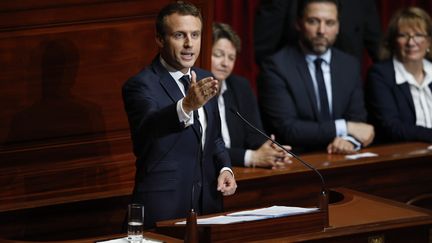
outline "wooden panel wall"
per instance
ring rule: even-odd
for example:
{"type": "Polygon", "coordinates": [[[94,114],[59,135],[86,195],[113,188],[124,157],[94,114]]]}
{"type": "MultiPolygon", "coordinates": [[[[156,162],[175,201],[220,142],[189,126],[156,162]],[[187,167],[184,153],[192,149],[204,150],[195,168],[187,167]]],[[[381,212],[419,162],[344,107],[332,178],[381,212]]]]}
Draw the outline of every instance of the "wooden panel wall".
{"type": "MultiPolygon", "coordinates": [[[[157,13],[169,0],[9,0],[0,2],[0,189],[0,229],[18,210],[41,208],[81,201],[128,196],[133,186],[134,164],[127,120],[121,97],[121,87],[124,82],[152,60],[157,52],[154,38],[154,20],[157,13]]],[[[194,0],[195,4],[203,10],[204,32],[201,56],[197,64],[203,67],[210,67],[211,25],[213,17],[212,1],[194,0]]]]}

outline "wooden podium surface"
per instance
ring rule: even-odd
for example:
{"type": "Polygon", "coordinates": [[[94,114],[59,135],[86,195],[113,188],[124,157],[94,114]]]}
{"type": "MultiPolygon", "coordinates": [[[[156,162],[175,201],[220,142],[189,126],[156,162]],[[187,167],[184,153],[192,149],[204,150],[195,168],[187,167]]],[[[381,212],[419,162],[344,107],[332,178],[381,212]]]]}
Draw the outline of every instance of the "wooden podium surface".
{"type": "MultiPolygon", "coordinates": [[[[323,230],[318,230],[314,232],[302,233],[293,235],[287,232],[287,236],[276,235],[276,230],[271,231],[267,231],[265,235],[258,236],[252,240],[229,238],[221,239],[212,242],[351,242],[415,242],[419,243],[424,242],[428,242],[429,235],[429,229],[432,224],[432,212],[427,210],[411,206],[347,189],[340,188],[330,195],[330,201],[335,196],[343,200],[329,205],[330,227],[323,230]]],[[[253,230],[248,227],[248,223],[242,223],[243,225],[241,230],[244,235],[252,234],[253,230]]],[[[157,225],[164,227],[171,227],[176,222],[181,220],[172,220],[163,222],[157,225]]],[[[291,222],[289,226],[293,228],[300,227],[295,222],[291,222]]],[[[271,220],[263,220],[264,224],[268,221],[269,227],[273,226],[271,220]]],[[[236,228],[235,223],[228,227],[236,228]]],[[[207,230],[206,233],[211,233],[211,230],[207,230]]]]}
{"type": "Polygon", "coordinates": [[[427,210],[405,205],[405,204],[346,189],[338,189],[345,197],[343,201],[329,205],[330,227],[324,231],[287,237],[274,238],[265,242],[348,242],[352,243],[359,242],[390,242],[394,243],[403,242],[408,242],[427,243],[429,238],[429,230],[432,224],[432,212],[427,210]]]}
{"type": "MultiPolygon", "coordinates": [[[[344,155],[331,155],[324,153],[319,153],[300,155],[302,159],[317,168],[323,175],[328,188],[344,187],[401,202],[406,202],[417,196],[428,193],[432,193],[432,150],[427,149],[430,144],[424,143],[405,143],[403,144],[381,145],[361,150],[360,152],[371,152],[377,154],[377,157],[364,158],[353,160],[346,159],[344,155]]],[[[238,188],[235,195],[224,198],[224,206],[227,211],[247,208],[262,207],[266,205],[285,205],[316,206],[317,199],[316,192],[320,190],[321,186],[318,176],[312,171],[293,159],[293,163],[285,168],[273,170],[262,168],[245,168],[235,167],[234,171],[238,185],[238,188]]]]}

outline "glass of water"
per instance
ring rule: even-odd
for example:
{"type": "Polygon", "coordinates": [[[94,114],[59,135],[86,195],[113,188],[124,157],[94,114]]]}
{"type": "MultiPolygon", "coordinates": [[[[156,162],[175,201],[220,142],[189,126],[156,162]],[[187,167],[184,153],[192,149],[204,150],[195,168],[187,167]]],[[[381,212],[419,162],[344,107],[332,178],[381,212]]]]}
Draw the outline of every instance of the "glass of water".
{"type": "Polygon", "coordinates": [[[130,243],[141,243],[143,239],[143,233],[144,211],[144,206],[140,204],[129,204],[128,207],[128,236],[127,238],[130,243]]]}

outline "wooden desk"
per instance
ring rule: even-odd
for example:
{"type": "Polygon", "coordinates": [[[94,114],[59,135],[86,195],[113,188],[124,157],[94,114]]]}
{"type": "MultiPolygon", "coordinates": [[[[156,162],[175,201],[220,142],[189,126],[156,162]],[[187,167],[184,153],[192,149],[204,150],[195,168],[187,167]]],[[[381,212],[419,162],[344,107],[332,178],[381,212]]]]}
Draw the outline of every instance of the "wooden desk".
{"type": "MultiPolygon", "coordinates": [[[[97,237],[88,238],[72,240],[52,241],[45,241],[45,243],[53,243],[57,242],[68,243],[95,243],[96,241],[100,241],[119,238],[125,237],[125,235],[123,234],[118,234],[114,235],[108,235],[97,237]]],[[[159,240],[166,243],[180,243],[184,241],[171,237],[151,232],[145,232],[143,237],[150,239],[159,240]]],[[[0,239],[0,242],[5,243],[44,243],[44,241],[28,241],[8,240],[0,239]]]]}
{"type": "MultiPolygon", "coordinates": [[[[268,230],[264,233],[259,235],[247,234],[251,227],[247,224],[256,222],[248,222],[225,225],[229,228],[237,228],[246,233],[235,236],[239,238],[227,237],[230,233],[223,231],[211,230],[211,227],[222,227],[219,225],[208,225],[202,226],[204,234],[202,237],[216,239],[215,242],[321,242],[390,242],[394,243],[405,242],[427,243],[429,236],[429,229],[432,224],[432,212],[427,210],[411,206],[401,203],[377,197],[347,189],[339,188],[334,194],[340,201],[329,205],[330,227],[323,230],[317,230],[304,233],[292,234],[292,230],[296,228],[301,228],[297,222],[291,222],[284,226],[292,229],[290,231],[286,231],[283,236],[276,230],[268,230]],[[221,237],[223,233],[225,237],[221,237]]],[[[179,220],[171,220],[157,225],[163,226],[159,230],[163,231],[167,227],[179,228],[173,224],[179,220]]],[[[270,222],[274,219],[262,220],[262,227],[275,226],[270,222]]]]}
{"type": "Polygon", "coordinates": [[[352,243],[369,242],[381,242],[404,243],[406,242],[427,243],[429,238],[429,229],[432,224],[432,216],[430,211],[410,206],[404,204],[345,189],[337,189],[347,197],[343,201],[329,206],[330,223],[331,227],[322,232],[312,233],[287,237],[274,238],[264,242],[348,242],[352,243]]]}
{"type": "MultiPolygon", "coordinates": [[[[0,202],[0,238],[17,239],[33,239],[44,240],[48,237],[56,238],[63,235],[67,239],[71,239],[111,234],[119,232],[125,216],[126,205],[129,201],[133,183],[134,164],[126,155],[124,159],[115,158],[122,163],[106,163],[108,169],[99,174],[111,182],[90,189],[73,191],[72,196],[65,192],[54,194],[50,192],[38,193],[36,197],[28,196],[14,197],[9,195],[18,194],[23,191],[13,185],[9,186],[1,193],[0,202]],[[120,174],[128,181],[115,182],[115,174],[120,174]],[[62,223],[57,223],[61,214],[62,223]],[[46,220],[42,222],[38,219],[42,217],[46,220]],[[81,198],[77,196],[80,191],[81,198]]],[[[342,186],[399,201],[405,202],[415,196],[432,191],[432,152],[426,150],[428,144],[420,143],[409,143],[405,144],[380,146],[362,150],[378,153],[380,157],[363,159],[352,161],[346,160],[342,155],[310,154],[301,157],[317,167],[323,174],[329,187],[333,188],[342,186]]],[[[224,198],[225,210],[229,211],[272,205],[317,206],[320,183],[317,176],[296,161],[291,167],[281,170],[234,168],[239,187],[235,195],[224,198]]],[[[55,174],[53,172],[32,168],[20,167],[16,170],[26,174],[31,174],[34,170],[43,173],[55,174]]],[[[7,181],[14,176],[15,170],[4,170],[0,174],[10,176],[2,179],[7,181]]],[[[61,169],[59,164],[50,166],[61,169]]],[[[83,169],[85,164],[79,164],[83,169]]],[[[73,176],[68,179],[78,179],[73,176]]],[[[75,185],[70,180],[68,184],[75,185]]],[[[38,188],[40,184],[34,183],[38,188]]]]}
{"type": "MultiPolygon", "coordinates": [[[[432,150],[426,149],[430,144],[422,143],[406,143],[405,144],[383,145],[364,149],[360,152],[370,152],[378,154],[378,157],[365,158],[354,160],[348,160],[342,155],[329,155],[325,153],[308,154],[300,157],[316,167],[323,175],[329,188],[344,187],[398,201],[405,202],[418,195],[432,192],[432,150]]],[[[233,168],[238,184],[238,188],[235,195],[224,198],[225,210],[237,210],[243,208],[261,207],[267,205],[285,205],[316,206],[321,185],[317,175],[297,161],[293,161],[293,164],[283,169],[274,170],[259,168],[233,168]]]]}

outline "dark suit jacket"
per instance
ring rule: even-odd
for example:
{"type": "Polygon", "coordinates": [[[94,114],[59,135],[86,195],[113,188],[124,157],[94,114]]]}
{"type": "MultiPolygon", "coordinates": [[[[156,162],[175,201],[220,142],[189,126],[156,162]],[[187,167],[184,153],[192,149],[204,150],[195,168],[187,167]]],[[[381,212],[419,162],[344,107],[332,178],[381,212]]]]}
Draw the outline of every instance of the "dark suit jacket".
{"type": "Polygon", "coordinates": [[[254,150],[259,148],[266,140],[263,136],[251,128],[234,114],[229,110],[232,109],[239,112],[242,116],[259,129],[263,130],[261,120],[255,95],[253,93],[248,81],[240,76],[230,75],[226,80],[227,89],[223,94],[227,124],[231,141],[231,148],[228,150],[234,166],[244,166],[244,155],[247,149],[251,149],[254,150]]]}
{"type": "MultiPolygon", "coordinates": [[[[413,100],[408,83],[397,85],[396,82],[394,66],[392,60],[388,60],[381,63],[375,64],[371,68],[368,75],[367,90],[367,100],[369,112],[371,120],[377,127],[377,137],[383,142],[394,141],[419,141],[432,142],[432,129],[416,126],[416,118],[413,100]]],[[[432,85],[428,86],[432,89],[432,85]]]]}
{"type": "MultiPolygon", "coordinates": [[[[211,213],[221,211],[222,207],[221,195],[216,191],[217,185],[217,178],[221,168],[231,166],[229,156],[220,134],[220,119],[216,97],[209,101],[204,107],[207,118],[206,140],[201,162],[199,158],[200,144],[200,137],[193,126],[185,127],[179,120],[176,110],[176,102],[184,96],[168,72],[161,64],[157,56],[152,64],[130,79],[123,85],[123,98],[130,126],[136,160],[136,175],[133,201],[143,203],[145,207],[145,227],[153,227],[155,222],[161,220],[185,217],[191,207],[192,187],[197,188],[202,184],[202,213],[211,213]]],[[[194,68],[198,80],[211,75],[210,73],[200,69],[194,68]]],[[[195,195],[200,193],[195,191],[195,195]]]]}
{"type": "MultiPolygon", "coordinates": [[[[336,130],[334,121],[321,121],[319,114],[311,76],[304,56],[299,47],[285,47],[264,62],[262,70],[262,77],[259,83],[259,102],[263,118],[264,126],[278,138],[284,144],[291,144],[296,151],[306,151],[325,148],[336,136],[336,130]]],[[[366,121],[366,112],[364,105],[362,86],[360,75],[360,65],[355,58],[333,48],[330,66],[332,87],[333,120],[342,119],[354,121],[366,121]]]]}
{"type": "MultiPolygon", "coordinates": [[[[378,52],[381,32],[378,12],[374,0],[341,0],[340,25],[340,29],[338,37],[334,46],[357,57],[360,62],[363,58],[364,46],[373,60],[378,60],[378,52]]],[[[287,44],[295,45],[297,42],[297,32],[295,28],[298,0],[262,0],[257,12],[254,27],[254,40],[255,54],[258,64],[262,62],[264,57],[268,56],[280,49],[287,44]]]]}

